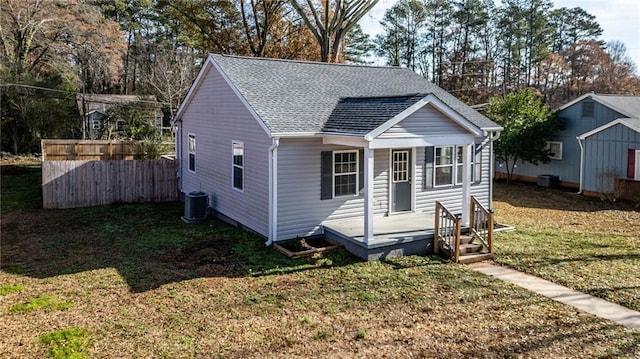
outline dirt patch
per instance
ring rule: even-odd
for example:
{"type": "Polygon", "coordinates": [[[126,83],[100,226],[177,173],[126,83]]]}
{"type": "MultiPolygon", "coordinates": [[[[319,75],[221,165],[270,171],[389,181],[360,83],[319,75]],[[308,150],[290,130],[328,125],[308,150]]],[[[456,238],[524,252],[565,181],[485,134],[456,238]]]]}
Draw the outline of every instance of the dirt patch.
{"type": "Polygon", "coordinates": [[[236,276],[239,268],[234,258],[233,245],[231,240],[211,240],[209,241],[199,242],[184,248],[178,251],[173,255],[164,257],[174,264],[177,269],[190,270],[196,273],[205,273],[209,276],[226,276],[231,277],[236,276]]]}

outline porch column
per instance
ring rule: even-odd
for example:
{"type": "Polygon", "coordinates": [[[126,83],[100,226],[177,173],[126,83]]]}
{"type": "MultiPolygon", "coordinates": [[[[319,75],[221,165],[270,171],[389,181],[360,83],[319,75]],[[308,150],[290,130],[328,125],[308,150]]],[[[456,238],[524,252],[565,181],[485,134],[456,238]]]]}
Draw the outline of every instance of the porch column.
{"type": "Polygon", "coordinates": [[[373,195],[374,163],[374,150],[367,147],[364,148],[364,190],[364,241],[367,245],[373,238],[373,195]]]}
{"type": "Polygon", "coordinates": [[[470,160],[471,156],[470,151],[472,147],[470,144],[464,144],[462,153],[463,155],[462,185],[462,224],[468,227],[470,220],[470,203],[471,171],[471,164],[470,160]]]}

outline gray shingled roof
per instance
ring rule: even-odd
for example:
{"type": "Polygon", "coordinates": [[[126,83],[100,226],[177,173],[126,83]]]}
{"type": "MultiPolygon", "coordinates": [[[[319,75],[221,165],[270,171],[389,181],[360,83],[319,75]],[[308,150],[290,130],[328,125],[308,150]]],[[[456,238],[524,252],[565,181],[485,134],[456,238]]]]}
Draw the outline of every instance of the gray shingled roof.
{"type": "Polygon", "coordinates": [[[626,116],[632,118],[636,117],[640,117],[640,96],[615,95],[593,94],[590,96],[598,101],[605,104],[626,116]]]}
{"type": "Polygon", "coordinates": [[[405,96],[385,97],[352,97],[340,99],[323,127],[323,132],[358,134],[364,135],[372,131],[428,95],[429,94],[410,94],[405,96]]]}
{"type": "MultiPolygon", "coordinates": [[[[483,129],[495,129],[499,126],[437,86],[429,82],[409,69],[397,67],[378,67],[354,65],[344,65],[219,55],[212,55],[214,60],[262,120],[272,133],[320,133],[339,103],[346,98],[363,97],[402,97],[411,94],[432,94],[475,125],[483,129]]],[[[337,121],[331,121],[331,128],[338,129],[337,121]]],[[[341,121],[354,121],[345,116],[341,116],[341,121]]]]}

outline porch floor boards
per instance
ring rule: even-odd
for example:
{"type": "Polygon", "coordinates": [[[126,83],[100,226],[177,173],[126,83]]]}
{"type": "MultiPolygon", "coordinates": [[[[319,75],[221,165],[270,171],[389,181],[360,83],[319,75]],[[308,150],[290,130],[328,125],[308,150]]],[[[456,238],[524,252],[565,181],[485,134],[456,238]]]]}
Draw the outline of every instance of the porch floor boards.
{"type": "Polygon", "coordinates": [[[387,216],[376,215],[373,219],[373,225],[374,237],[366,244],[364,240],[364,218],[360,218],[325,222],[323,225],[325,236],[345,246],[350,252],[363,259],[369,260],[415,254],[423,254],[433,252],[434,225],[435,221],[433,214],[409,212],[387,216]]]}

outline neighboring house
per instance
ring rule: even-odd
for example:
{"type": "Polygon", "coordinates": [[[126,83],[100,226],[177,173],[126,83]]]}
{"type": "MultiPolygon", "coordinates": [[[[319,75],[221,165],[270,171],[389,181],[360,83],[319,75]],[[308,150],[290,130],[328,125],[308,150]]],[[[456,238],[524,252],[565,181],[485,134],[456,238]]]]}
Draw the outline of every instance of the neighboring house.
{"type": "Polygon", "coordinates": [[[126,128],[126,120],[122,119],[117,119],[112,122],[112,128],[109,129],[105,127],[108,115],[108,111],[118,106],[137,104],[142,104],[151,109],[152,117],[148,120],[157,127],[162,126],[162,122],[163,114],[160,108],[160,104],[156,102],[155,96],[120,95],[104,94],[82,94],[77,96],[77,103],[79,111],[83,118],[82,130],[84,139],[101,139],[107,130],[111,130],[116,135],[123,135],[126,128]]]}
{"type": "MultiPolygon", "coordinates": [[[[613,194],[616,181],[624,184],[630,191],[637,185],[633,183],[635,174],[639,171],[635,151],[640,149],[637,126],[640,115],[640,96],[608,95],[588,93],[560,107],[558,114],[565,124],[565,129],[556,132],[549,142],[549,147],[554,153],[549,163],[537,165],[525,162],[517,162],[513,178],[536,183],[538,176],[545,175],[557,176],[562,186],[569,187],[588,194],[613,194]]],[[[506,170],[503,163],[496,163],[496,177],[506,176],[506,170]]]]}
{"type": "Polygon", "coordinates": [[[422,239],[433,242],[433,216],[436,200],[440,201],[451,210],[462,214],[463,222],[469,222],[470,195],[475,196],[486,208],[491,208],[492,141],[502,128],[409,69],[396,67],[377,67],[210,55],[177,113],[174,122],[177,127],[176,146],[180,164],[180,189],[184,194],[201,190],[209,195],[209,208],[218,216],[263,235],[270,243],[326,233],[332,228],[342,228],[342,243],[352,252],[364,258],[374,258],[428,251],[428,243],[410,250],[405,247],[416,238],[411,234],[391,236],[414,227],[423,234],[422,239]]]}

